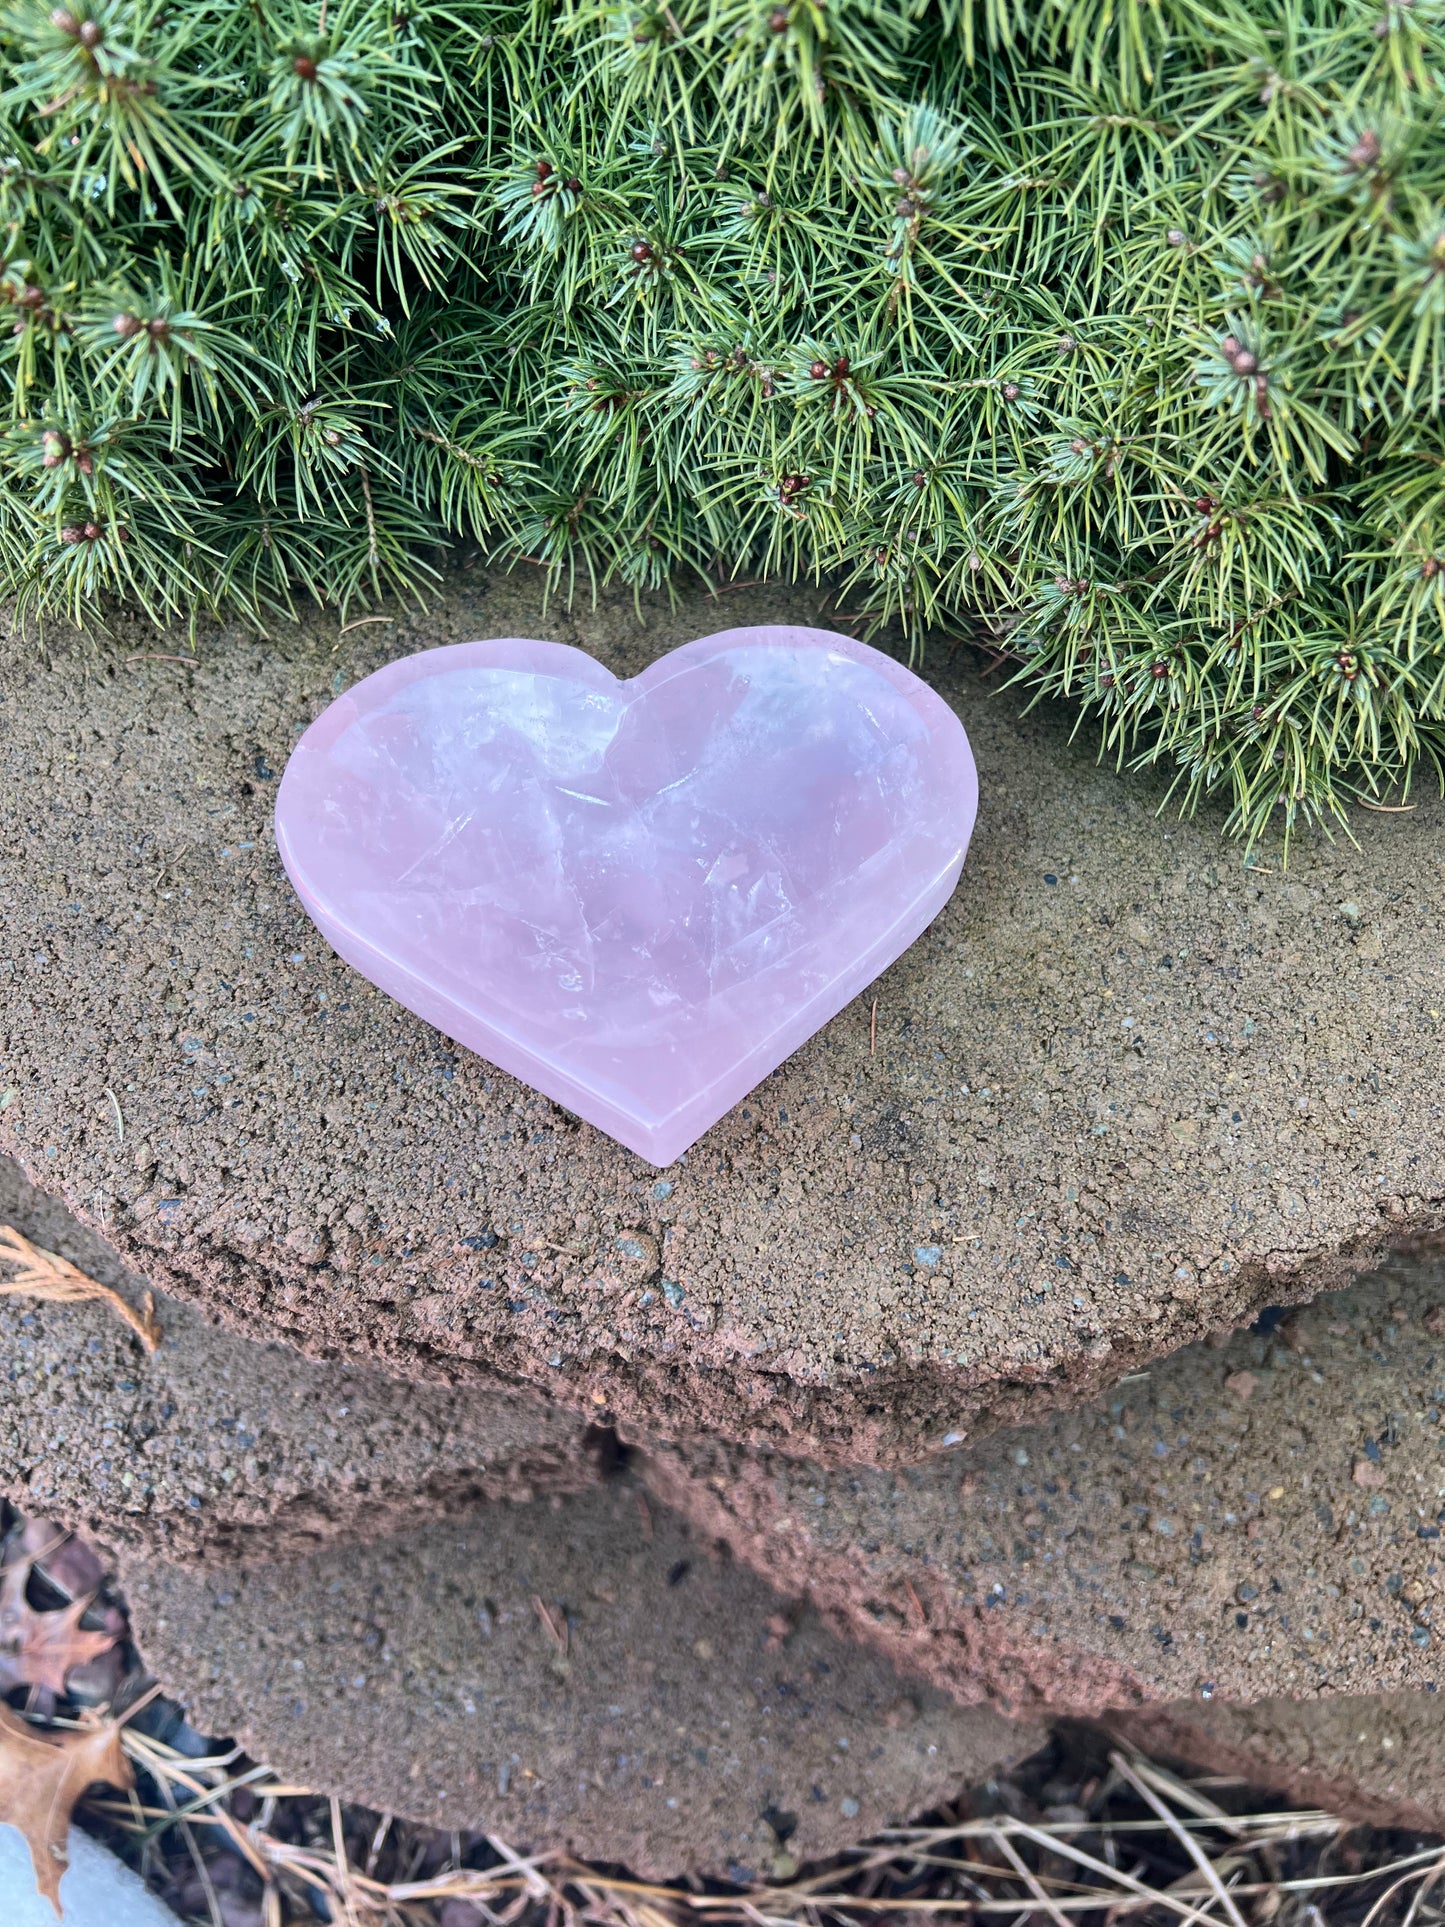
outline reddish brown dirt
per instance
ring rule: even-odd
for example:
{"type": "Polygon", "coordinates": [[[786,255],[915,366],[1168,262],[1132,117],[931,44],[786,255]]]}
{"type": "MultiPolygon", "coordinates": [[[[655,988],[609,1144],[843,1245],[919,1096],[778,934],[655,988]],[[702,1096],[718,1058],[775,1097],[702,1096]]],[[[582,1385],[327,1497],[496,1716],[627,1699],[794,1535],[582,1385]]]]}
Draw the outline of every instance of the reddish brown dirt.
{"type": "Polygon", "coordinates": [[[1239,1333],[1225,1347],[1195,1346],[1122,1383],[1101,1400],[900,1471],[818,1468],[705,1442],[650,1449],[643,1471],[660,1495],[734,1547],[784,1590],[809,1594],[855,1637],[871,1641],[964,1700],[992,1697],[1076,1712],[1178,1696],[1224,1701],[1430,1688],[1440,1679],[1445,1568],[1445,1268],[1396,1261],[1390,1272],[1296,1312],[1267,1335],[1239,1333]]]}
{"type": "MultiPolygon", "coordinates": [[[[526,1394],[407,1385],[363,1367],[310,1364],[285,1346],[258,1344],[217,1328],[193,1307],[170,1299],[158,1304],[162,1344],[149,1356],[111,1308],[98,1303],[64,1305],[0,1296],[0,1353],[7,1379],[0,1407],[0,1492],[24,1510],[60,1521],[109,1545],[144,1549],[171,1560],[291,1557],[340,1536],[367,1537],[466,1510],[485,1500],[529,1501],[539,1491],[576,1490],[599,1476],[583,1420],[526,1394]]],[[[0,1157],[0,1220],[138,1303],[144,1286],[104,1244],[0,1157]]]]}
{"type": "Polygon", "coordinates": [[[1043,1744],[1043,1729],[951,1703],[928,1687],[903,1682],[884,1658],[841,1644],[810,1613],[799,1614],[750,1573],[713,1554],[624,1479],[570,1499],[485,1510],[470,1521],[300,1561],[203,1575],[133,1558],[122,1568],[133,1631],[148,1662],[203,1731],[237,1733],[252,1753],[316,1789],[445,1827],[486,1829],[520,1848],[561,1847],[658,1877],[696,1871],[749,1879],[768,1872],[782,1849],[799,1859],[826,1854],[923,1810],[1043,1744]]]}
{"type": "Polygon", "coordinates": [[[661,1174],[424,1026],[338,963],[300,912],[277,862],[269,822],[276,780],[297,733],[333,694],[397,652],[478,634],[535,633],[581,642],[623,674],[687,637],[739,622],[817,616],[807,597],[750,591],[716,601],[544,613],[537,582],[463,577],[439,609],[341,633],[319,622],[260,643],[234,631],[202,638],[194,667],[177,641],[130,629],[108,644],[0,642],[0,1147],[120,1245],[135,1267],[249,1332],[420,1378],[502,1377],[675,1437],[705,1430],[818,1458],[898,1462],[1088,1395],[1136,1364],[1357,1273],[1388,1244],[1442,1223],[1445,1159],[1439,1100],[1442,806],[1361,820],[1362,847],[1307,838],[1249,868],[1210,815],[1188,826],[1161,815],[1154,780],[1100,769],[1057,714],[1028,715],[938,652],[929,671],[969,725],[984,785],[979,827],[959,891],[928,933],[877,984],[877,1049],[870,1050],[871,994],[832,1022],[672,1169],[661,1174]]]}

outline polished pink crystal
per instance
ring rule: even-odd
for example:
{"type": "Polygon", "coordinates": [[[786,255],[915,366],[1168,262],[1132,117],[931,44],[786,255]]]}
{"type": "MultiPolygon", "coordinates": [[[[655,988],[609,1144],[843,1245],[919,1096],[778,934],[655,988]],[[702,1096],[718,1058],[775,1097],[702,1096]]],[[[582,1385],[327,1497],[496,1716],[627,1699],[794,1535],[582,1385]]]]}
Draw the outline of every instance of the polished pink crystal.
{"type": "Polygon", "coordinates": [[[660,1166],[671,1162],[915,940],[954,890],[977,809],[977,774],[964,730],[946,703],[900,663],[843,635],[788,626],[730,630],[680,647],[625,683],[580,650],[544,641],[504,639],[431,649],[391,663],[330,704],[299,741],[284,773],[275,814],[279,852],[302,902],[336,952],[375,984],[430,1023],[660,1166]]]}

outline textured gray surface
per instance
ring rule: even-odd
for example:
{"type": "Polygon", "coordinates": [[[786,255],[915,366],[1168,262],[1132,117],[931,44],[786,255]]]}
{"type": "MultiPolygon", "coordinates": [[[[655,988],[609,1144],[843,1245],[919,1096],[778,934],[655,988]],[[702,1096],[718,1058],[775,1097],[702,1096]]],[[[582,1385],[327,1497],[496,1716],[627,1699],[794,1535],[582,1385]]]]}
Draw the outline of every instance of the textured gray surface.
{"type": "Polygon", "coordinates": [[[783,1844],[798,1859],[828,1853],[920,1812],[1042,1743],[1042,1728],[957,1705],[925,1686],[904,1682],[882,1657],[844,1644],[749,1573],[716,1556],[624,1478],[568,1499],[488,1509],[468,1520],[361,1547],[336,1548],[301,1562],[205,1574],[132,1558],[122,1571],[134,1632],[146,1660],[204,1731],[238,1734],[253,1754],[317,1789],[444,1826],[487,1829],[519,1847],[563,1847],[646,1874],[768,1872],[783,1844]]]}
{"type": "Polygon", "coordinates": [[[1083,1713],[1137,1700],[1209,1694],[1213,1702],[1428,1689],[1441,1678],[1445,1573],[1445,1266],[1396,1259],[1387,1272],[1300,1309],[1265,1333],[1240,1332],[1224,1346],[1195,1345],[1120,1384],[1100,1399],[903,1470],[823,1469],[705,1441],[651,1449],[646,1471],[658,1492],[757,1565],[776,1584],[837,1611],[852,1630],[966,1699],[986,1694],[1083,1713]]]}
{"type": "MultiPolygon", "coordinates": [[[[575,1490],[598,1475],[580,1418],[528,1395],[391,1381],[370,1368],[308,1362],[284,1345],[259,1343],[214,1326],[195,1307],[167,1299],[158,1305],[162,1344],[149,1356],[113,1310],[102,1303],[58,1304],[0,1295],[0,1492],[28,1512],[57,1519],[107,1544],[143,1545],[172,1559],[287,1556],[343,1534],[361,1538],[468,1508],[481,1500],[529,1500],[537,1490],[575,1490]]],[[[99,1238],[76,1223],[55,1200],[27,1185],[12,1161],[0,1157],[0,1224],[9,1224],[139,1304],[144,1285],[99,1238]]]]}
{"type": "Polygon", "coordinates": [[[336,693],[391,654],[471,635],[530,633],[578,642],[624,674],[683,639],[737,623],[817,617],[816,598],[760,591],[647,605],[641,626],[627,598],[567,616],[528,580],[463,576],[438,608],[343,634],[319,619],[260,643],[235,632],[202,638],[196,667],[158,657],[185,651],[138,630],[101,645],[0,638],[0,1145],[87,1219],[104,1219],[137,1266],[248,1329],[421,1377],[461,1369],[521,1380],[676,1437],[706,1430],[819,1459],[905,1460],[1088,1392],[1210,1330],[1349,1278],[1391,1240],[1441,1223],[1445,1168],[1438,1067],[1445,926],[1440,802],[1423,790],[1413,814],[1361,818],[1361,846],[1307,838],[1247,869],[1211,815],[1184,826],[1161,814],[1155,780],[1099,768],[1063,718],[1018,707],[938,652],[930,672],[968,725],[980,769],[983,807],[959,891],[925,936],[877,982],[877,1051],[870,1046],[871,992],[844,1012],[663,1175],[402,1012],[330,954],[286,886],[269,832],[275,781],[297,732],[336,693]]]}
{"type": "Polygon", "coordinates": [[[1300,1703],[1274,1699],[1248,1708],[1184,1703],[1122,1715],[1108,1722],[1117,1734],[1156,1758],[1175,1756],[1194,1767],[1236,1775],[1297,1802],[1383,1826],[1418,1827],[1445,1833],[1445,1704],[1439,1694],[1414,1692],[1300,1703]]]}

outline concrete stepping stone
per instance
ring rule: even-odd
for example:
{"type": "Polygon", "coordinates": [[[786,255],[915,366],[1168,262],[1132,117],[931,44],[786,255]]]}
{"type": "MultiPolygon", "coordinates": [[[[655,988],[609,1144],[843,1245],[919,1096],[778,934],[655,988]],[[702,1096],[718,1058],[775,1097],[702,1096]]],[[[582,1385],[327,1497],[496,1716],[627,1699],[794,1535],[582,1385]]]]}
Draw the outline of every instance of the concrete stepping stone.
{"type": "Polygon", "coordinates": [[[890,1822],[915,1815],[1042,1745],[1045,1731],[902,1680],[884,1657],[840,1642],[813,1614],[792,1609],[761,1581],[703,1545],[624,1477],[570,1498],[495,1509],[370,1545],[333,1548],[302,1561],[205,1573],[135,1557],[121,1567],[134,1635],[148,1664],[203,1731],[238,1735],[252,1754],[317,1789],[444,1827],[487,1829],[519,1848],[563,1847],[655,1877],[694,1871],[743,1879],[848,1846],[890,1822]]]}
{"type": "MultiPolygon", "coordinates": [[[[291,1556],[339,1536],[373,1536],[495,1499],[527,1500],[540,1491],[577,1489],[598,1475],[584,1420],[526,1394],[414,1385],[387,1379],[373,1368],[308,1362],[284,1345],[259,1343],[215,1327],[195,1307],[167,1298],[158,1305],[162,1344],[149,1356],[113,1310],[101,1303],[57,1304],[0,1294],[0,1355],[6,1380],[0,1406],[0,1491],[29,1513],[52,1517],[107,1544],[145,1547],[170,1559],[291,1556]]],[[[144,1287],[100,1238],[82,1228],[57,1202],[27,1184],[13,1161],[0,1157],[0,1220],[139,1304],[144,1287]]]]}
{"type": "Polygon", "coordinates": [[[1236,1774],[1259,1787],[1277,1790],[1290,1799],[1382,1827],[1416,1828],[1445,1833],[1445,1698],[1433,1691],[1302,1702],[1270,1700],[1248,1707],[1183,1703],[1113,1716],[1106,1723],[1117,1735],[1156,1759],[1173,1758],[1211,1771],[1236,1774]]]}
{"type": "Polygon", "coordinates": [[[791,1592],[808,1593],[857,1637],[870,1640],[965,1701],[983,1696],[1081,1713],[1180,1696],[1204,1703],[1429,1689],[1441,1678],[1445,1616],[1445,1266],[1397,1260],[1390,1270],[1218,1347],[1200,1344],[1131,1377],[1085,1408],[1001,1433],[912,1469],[817,1468],[706,1442],[651,1448],[644,1471],[656,1491],[791,1592]]]}
{"type": "Polygon", "coordinates": [[[437,609],[339,633],[330,618],[258,641],[231,629],[187,646],[124,630],[115,641],[0,639],[0,1146],[91,1223],[103,1223],[140,1271],[250,1330],[417,1377],[459,1369],[514,1380],[674,1437],[703,1430],[817,1459],[902,1462],[1083,1396],[1182,1344],[1357,1275],[1388,1245],[1441,1226],[1445,1146],[1438,1119],[1445,807],[1424,788],[1411,814],[1361,816],[1359,846],[1305,836],[1248,864],[1211,813],[1190,824],[1159,814],[1160,782],[1099,767],[1067,715],[1031,713],[938,652],[928,672],[968,724],[983,800],[960,890],[921,939],[866,993],[667,1171],[654,1169],[405,1013],[332,956],[285,883],[270,831],[276,783],[297,733],[342,689],[397,653],[476,635],[535,634],[580,643],[620,674],[721,623],[819,619],[816,597],[768,591],[649,604],[644,627],[626,597],[567,617],[531,582],[464,577],[437,609]]]}

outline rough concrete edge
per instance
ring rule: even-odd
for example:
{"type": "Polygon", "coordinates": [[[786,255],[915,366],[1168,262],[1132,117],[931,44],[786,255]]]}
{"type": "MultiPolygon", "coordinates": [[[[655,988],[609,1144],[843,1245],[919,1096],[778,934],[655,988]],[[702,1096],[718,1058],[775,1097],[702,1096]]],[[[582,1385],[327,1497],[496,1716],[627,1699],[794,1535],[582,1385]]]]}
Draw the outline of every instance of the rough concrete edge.
{"type": "Polygon", "coordinates": [[[178,1533],[143,1515],[128,1517],[94,1506],[59,1504],[14,1490],[0,1489],[0,1499],[21,1514],[39,1514],[91,1541],[114,1562],[123,1556],[151,1557],[187,1570],[220,1571],[238,1562],[271,1565],[308,1557],[344,1542],[367,1543],[458,1520],[491,1506],[533,1503],[540,1498],[573,1496],[605,1476],[605,1441],[573,1457],[541,1446],[501,1468],[459,1468],[442,1472],[413,1488],[392,1480],[325,1493],[301,1494],[268,1512],[258,1503],[254,1516],[208,1514],[193,1521],[177,1516],[178,1533]]]}
{"type": "Polygon", "coordinates": [[[1191,1767],[1237,1776],[1256,1786],[1280,1791],[1292,1802],[1308,1803],[1345,1818],[1384,1828],[1418,1829],[1430,1833],[1445,1833],[1445,1779],[1439,1785],[1437,1803],[1430,1807],[1411,1799],[1371,1792],[1352,1774],[1290,1764],[1264,1748],[1228,1741],[1201,1728],[1188,1705],[1172,1702],[1137,1710],[1119,1710],[1090,1723],[1108,1737],[1153,1758],[1172,1759],[1191,1767]]]}
{"type": "MultiPolygon", "coordinates": [[[[194,1691],[168,1677],[170,1670],[164,1660],[157,1660],[154,1678],[187,1714],[200,1720],[203,1730],[233,1739],[253,1758],[274,1765],[283,1777],[296,1778],[282,1759],[278,1767],[274,1756],[279,1750],[268,1741],[252,1707],[234,1708],[226,1697],[226,1687],[203,1684],[194,1691]]],[[[1005,1774],[1049,1742],[1051,1723],[1049,1717],[1037,1708],[1013,1717],[990,1705],[979,1707],[1008,1732],[1007,1746],[991,1753],[986,1775],[1005,1774]]],[[[644,1854],[642,1864],[627,1862],[641,1877],[671,1881],[701,1878],[734,1879],[734,1871],[720,1861],[714,1864],[656,1856],[649,1861],[644,1854]]],[[[127,1614],[129,1633],[143,1662],[148,1661],[146,1629],[132,1618],[128,1598],[138,1563],[167,1565],[150,1554],[123,1551],[109,1561],[117,1590],[127,1614]]],[[[812,1617],[819,1631],[849,1647],[858,1644],[807,1601],[776,1589],[763,1580],[764,1589],[774,1593],[781,1610],[800,1619],[812,1617]]],[[[619,1853],[569,1837],[550,1840],[525,1833],[521,1843],[525,1852],[562,1851],[595,1861],[616,1860],[619,1853]]],[[[307,1783],[348,1803],[380,1807],[380,1800],[338,1786],[330,1790],[311,1775],[302,1774],[307,1783]]],[[[449,1827],[455,1821],[419,1806],[410,1813],[402,1806],[394,1811],[422,1826],[449,1827]]],[[[908,1669],[894,1668],[899,1695],[905,1698],[917,1690],[927,1691],[927,1682],[908,1669]]],[[[854,1846],[857,1837],[849,1823],[833,1844],[821,1847],[814,1858],[825,1860],[854,1846]]],[[[893,1820],[879,1824],[907,1824],[919,1809],[897,1811],[893,1820]]],[[[858,1656],[893,1667],[891,1658],[862,1649],[858,1656]]],[[[978,1783],[981,1774],[977,1768],[968,1778],[951,1782],[959,1790],[978,1783]]],[[[673,1522],[687,1539],[694,1535],[689,1522],[676,1517],[673,1522]]],[[[939,1792],[929,1802],[926,1811],[951,1794],[939,1792]]],[[[317,1548],[320,1555],[336,1552],[334,1547],[317,1548]]],[[[447,1522],[429,1521],[422,1531],[447,1522]]],[[[640,1484],[635,1495],[645,1497],[640,1484]]]]}
{"type": "MultiPolygon", "coordinates": [[[[890,1404],[887,1413],[859,1418],[860,1386],[840,1400],[838,1388],[768,1375],[765,1400],[758,1399],[755,1363],[740,1358],[733,1373],[711,1362],[694,1364],[713,1382],[731,1377],[738,1408],[753,1407],[753,1422],[732,1436],[738,1444],[796,1455],[797,1433],[809,1436],[808,1460],[823,1465],[908,1465],[936,1455],[951,1432],[978,1438],[1089,1402],[1131,1372],[1220,1330],[1246,1328],[1265,1308],[1309,1302],[1322,1293],[1344,1291],[1397,1254],[1437,1252],[1445,1245],[1444,1197],[1437,1213],[1401,1223],[1397,1232],[1365,1230],[1337,1250],[1321,1250],[1278,1275],[1265,1257],[1241,1263],[1230,1306],[1208,1319],[1189,1310],[1178,1325],[1131,1344],[1114,1340],[1106,1351],[1073,1354],[993,1376],[899,1363],[872,1376],[866,1388],[870,1405],[890,1404]],[[929,1451],[903,1448],[925,1428],[935,1435],[929,1451]]],[[[44,1183],[46,1173],[27,1164],[19,1146],[0,1146],[36,1188],[54,1195],[88,1230],[103,1237],[127,1264],[166,1291],[245,1336],[253,1332],[255,1306],[240,1306],[216,1295],[214,1269],[247,1272],[264,1301],[270,1336],[316,1362],[348,1362],[405,1381],[521,1391],[582,1414],[599,1425],[639,1425],[663,1440],[687,1435],[660,1422],[661,1408],[644,1391],[656,1384],[676,1399],[678,1362],[596,1353],[578,1378],[546,1366],[536,1347],[522,1340],[483,1359],[446,1353],[414,1337],[362,1352],[314,1342],[287,1320],[281,1298],[307,1283],[307,1268],[289,1251],[239,1251],[203,1233],[197,1243],[210,1262],[187,1266],[181,1252],[148,1241],[132,1226],[98,1220],[90,1199],[44,1183]]]]}
{"type": "MultiPolygon", "coordinates": [[[[1121,1707],[1145,1706],[1153,1697],[1145,1680],[1134,1670],[1051,1640],[1000,1636],[990,1615],[974,1606],[931,1635],[919,1601],[920,1625],[914,1634],[902,1633],[887,1619],[875,1619],[857,1600],[857,1574],[844,1558],[813,1550],[805,1587],[808,1599],[841,1638],[881,1651],[902,1673],[915,1675],[964,1705],[987,1702],[1011,1718],[1058,1715],[1090,1716],[1102,1705],[1121,1707]]],[[[658,1500],[687,1521],[697,1533],[723,1543],[771,1585],[788,1594],[798,1591],[780,1572],[768,1534],[741,1525],[738,1515],[716,1501],[705,1482],[687,1475],[668,1457],[632,1443],[639,1474],[658,1500]]]]}

